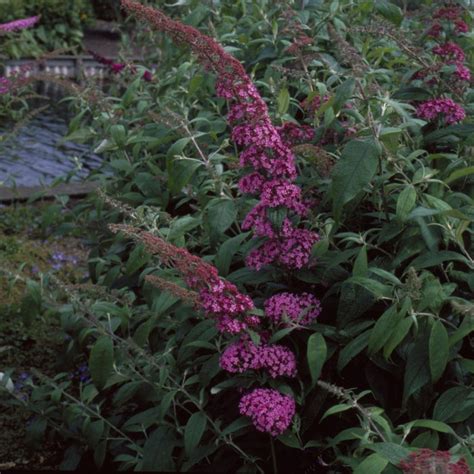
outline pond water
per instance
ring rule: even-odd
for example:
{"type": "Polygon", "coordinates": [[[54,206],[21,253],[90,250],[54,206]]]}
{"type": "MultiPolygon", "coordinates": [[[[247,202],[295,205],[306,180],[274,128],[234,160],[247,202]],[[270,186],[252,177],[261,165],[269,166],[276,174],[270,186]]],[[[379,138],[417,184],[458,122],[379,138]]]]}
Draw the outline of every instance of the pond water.
{"type": "MultiPolygon", "coordinates": [[[[65,177],[71,173],[71,181],[79,181],[85,178],[91,170],[100,166],[101,158],[93,153],[89,146],[62,140],[67,133],[67,118],[50,107],[31,119],[13,136],[8,138],[5,142],[0,142],[0,185],[34,186],[50,183],[59,177],[65,177]]],[[[12,124],[0,124],[0,135],[12,129],[12,124]]]]}

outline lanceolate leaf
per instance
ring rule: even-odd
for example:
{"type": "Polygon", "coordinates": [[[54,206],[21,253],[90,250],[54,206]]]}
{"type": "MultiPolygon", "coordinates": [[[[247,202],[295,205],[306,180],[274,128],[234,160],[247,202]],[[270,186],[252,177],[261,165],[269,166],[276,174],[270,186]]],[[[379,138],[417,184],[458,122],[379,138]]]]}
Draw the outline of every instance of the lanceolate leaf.
{"type": "Polygon", "coordinates": [[[189,419],[186,425],[184,434],[184,438],[185,450],[188,456],[192,455],[191,454],[198,445],[205,431],[206,427],[207,420],[206,415],[202,412],[195,412],[189,419]]]}
{"type": "Polygon", "coordinates": [[[403,315],[397,311],[396,305],[393,305],[385,311],[376,323],[369,338],[368,349],[369,354],[376,352],[382,348],[391,336],[400,321],[403,315]]]}
{"type": "Polygon", "coordinates": [[[433,383],[439,379],[444,371],[448,361],[449,351],[449,343],[448,334],[443,324],[438,320],[432,325],[429,341],[429,353],[431,374],[433,383]]]}
{"type": "Polygon", "coordinates": [[[92,380],[99,389],[105,386],[108,378],[112,372],[114,359],[113,342],[108,336],[102,336],[97,341],[92,348],[89,358],[89,368],[92,380]]]}
{"type": "Polygon", "coordinates": [[[312,381],[312,385],[314,386],[320,374],[326,358],[327,352],[327,346],[323,336],[319,333],[315,333],[309,337],[308,341],[307,350],[307,354],[308,364],[310,371],[312,381]]]}
{"type": "Polygon", "coordinates": [[[333,202],[333,208],[336,218],[340,218],[343,206],[351,200],[367,186],[375,175],[378,163],[379,151],[373,140],[352,140],[346,146],[343,151],[340,159],[333,171],[333,181],[331,189],[331,195],[333,202]]]}
{"type": "Polygon", "coordinates": [[[405,371],[403,400],[405,404],[409,397],[426,384],[430,382],[431,379],[429,365],[428,345],[425,335],[419,335],[416,343],[410,351],[408,356],[405,371]]]}

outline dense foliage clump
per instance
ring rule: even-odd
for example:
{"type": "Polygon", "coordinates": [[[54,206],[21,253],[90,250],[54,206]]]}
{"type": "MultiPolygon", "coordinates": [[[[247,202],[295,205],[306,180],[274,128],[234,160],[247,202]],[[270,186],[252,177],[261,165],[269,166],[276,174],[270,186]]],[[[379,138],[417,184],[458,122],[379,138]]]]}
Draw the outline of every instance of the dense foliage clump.
{"type": "MultiPolygon", "coordinates": [[[[36,413],[31,430],[36,438],[61,436],[69,442],[64,467],[94,465],[139,470],[184,471],[205,469],[247,472],[305,471],[370,473],[467,472],[474,469],[472,426],[474,418],[472,339],[474,308],[472,117],[474,94],[471,84],[473,12],[462,2],[432,2],[409,9],[388,1],[274,2],[262,1],[176,4],[163,11],[134,0],[122,0],[124,11],[137,26],[134,44],[149,46],[151,37],[161,53],[144,57],[145,67],[110,61],[112,85],[100,92],[92,82],[75,90],[69,101],[76,114],[69,127],[69,138],[88,143],[104,157],[104,167],[92,176],[101,190],[73,209],[90,248],[88,282],[68,287],[57,276],[41,282],[41,309],[57,316],[67,337],[63,352],[74,367],[87,361],[77,378],[60,371],[54,378],[36,370],[27,381],[28,396],[13,393],[13,402],[36,413]]],[[[4,92],[4,101],[12,101],[31,85],[17,83],[4,92]]]]}

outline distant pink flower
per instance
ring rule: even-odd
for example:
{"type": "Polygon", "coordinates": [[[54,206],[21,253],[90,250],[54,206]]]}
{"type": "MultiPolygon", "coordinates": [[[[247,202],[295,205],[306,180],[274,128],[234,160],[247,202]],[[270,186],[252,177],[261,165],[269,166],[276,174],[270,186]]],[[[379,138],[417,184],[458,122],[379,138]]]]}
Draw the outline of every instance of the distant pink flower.
{"type": "Polygon", "coordinates": [[[459,62],[463,62],[465,58],[465,54],[463,50],[460,46],[453,42],[448,42],[442,45],[439,45],[433,48],[433,53],[437,55],[445,58],[449,61],[459,62]]]}
{"type": "Polygon", "coordinates": [[[424,448],[411,452],[407,459],[401,462],[399,466],[402,470],[404,474],[429,474],[433,473],[454,474],[470,474],[470,470],[464,459],[460,459],[457,461],[453,461],[449,451],[434,451],[430,449],[424,448]]]}
{"type": "Polygon", "coordinates": [[[291,396],[282,394],[275,389],[257,388],[242,397],[240,401],[239,407],[241,415],[249,416],[258,431],[270,433],[273,436],[277,436],[283,433],[289,426],[295,413],[295,401],[291,396]]]}
{"type": "Polygon", "coordinates": [[[469,30],[469,28],[467,24],[461,19],[458,19],[454,21],[455,27],[455,31],[458,33],[467,33],[469,30]]]}
{"type": "Polygon", "coordinates": [[[145,71],[142,77],[146,82],[151,82],[153,80],[153,76],[151,72],[149,71],[145,71]]]}
{"type": "Polygon", "coordinates": [[[441,24],[437,22],[436,22],[434,23],[433,23],[429,30],[428,29],[427,35],[435,38],[438,38],[443,30],[443,28],[441,24]]]}
{"type": "Polygon", "coordinates": [[[455,103],[452,99],[440,98],[438,99],[432,99],[419,104],[416,109],[417,116],[428,121],[433,121],[441,117],[443,118],[445,123],[449,125],[463,120],[466,115],[464,110],[460,105],[455,103]]]}
{"type": "Polygon", "coordinates": [[[434,18],[441,18],[451,20],[453,20],[461,16],[462,12],[460,8],[458,7],[443,7],[434,12],[433,17],[434,18]]]}
{"type": "Polygon", "coordinates": [[[26,29],[31,27],[35,25],[40,19],[40,15],[27,18],[16,20],[6,23],[0,24],[0,31],[11,32],[26,29]]]}
{"type": "Polygon", "coordinates": [[[5,94],[9,92],[10,90],[11,84],[9,79],[5,77],[0,77],[0,94],[5,94]]]}
{"type": "Polygon", "coordinates": [[[469,68],[468,68],[462,64],[456,64],[456,70],[454,73],[456,77],[460,80],[468,82],[470,82],[471,78],[471,74],[469,68]]]}
{"type": "Polygon", "coordinates": [[[306,125],[302,125],[296,124],[292,122],[286,122],[281,126],[276,128],[284,144],[288,146],[292,146],[299,143],[311,141],[314,137],[314,131],[313,127],[306,125]]]}

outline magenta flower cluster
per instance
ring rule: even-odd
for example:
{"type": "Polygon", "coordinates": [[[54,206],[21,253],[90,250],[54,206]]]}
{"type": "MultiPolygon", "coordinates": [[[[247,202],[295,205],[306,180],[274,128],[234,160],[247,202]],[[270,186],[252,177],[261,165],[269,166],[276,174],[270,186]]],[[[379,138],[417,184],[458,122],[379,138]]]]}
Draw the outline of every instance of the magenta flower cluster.
{"type": "Polygon", "coordinates": [[[428,32],[428,35],[437,38],[444,32],[452,32],[456,35],[467,33],[469,28],[462,18],[462,10],[458,7],[452,6],[450,7],[443,7],[434,12],[433,17],[436,21],[432,25],[428,32]]]}
{"type": "Polygon", "coordinates": [[[435,46],[432,50],[434,54],[444,58],[447,63],[450,64],[455,63],[453,64],[462,63],[465,59],[465,54],[463,50],[460,46],[453,42],[449,41],[449,42],[439,45],[435,46]]]}
{"type": "Polygon", "coordinates": [[[259,319],[255,316],[245,314],[254,308],[251,298],[239,292],[236,286],[225,280],[215,277],[204,287],[199,292],[201,308],[209,315],[216,319],[219,331],[234,334],[240,333],[250,327],[258,325],[259,319]]]}
{"type": "Polygon", "coordinates": [[[288,323],[294,322],[304,326],[311,324],[319,315],[321,311],[320,301],[313,295],[308,293],[296,294],[285,292],[273,296],[265,301],[265,315],[271,319],[276,324],[285,323],[289,325],[288,323]]]}
{"type": "Polygon", "coordinates": [[[230,373],[243,373],[249,370],[266,370],[273,379],[280,376],[295,377],[297,372],[296,365],[296,359],[294,353],[284,346],[273,344],[265,344],[257,345],[247,338],[241,338],[240,340],[229,345],[222,354],[220,358],[220,367],[230,373]]]}
{"type": "Polygon", "coordinates": [[[275,264],[297,269],[301,268],[308,263],[312,246],[318,239],[317,233],[301,229],[294,225],[295,218],[305,216],[308,210],[308,203],[304,202],[300,188],[294,183],[296,176],[295,158],[290,148],[291,144],[313,138],[313,131],[308,127],[299,127],[291,122],[276,128],[272,123],[265,103],[246,73],[236,76],[222,73],[217,80],[216,91],[219,96],[231,101],[228,120],[232,127],[232,140],[243,149],[240,155],[240,166],[250,170],[239,182],[240,190],[245,193],[259,195],[260,200],[243,221],[243,230],[252,229],[257,237],[264,239],[262,243],[250,252],[246,260],[247,266],[260,270],[265,265],[275,264]],[[283,228],[276,226],[270,221],[269,213],[270,209],[283,209],[291,215],[286,218],[283,228]]]}
{"type": "Polygon", "coordinates": [[[40,15],[27,18],[16,20],[6,23],[0,24],[0,31],[8,32],[12,32],[27,29],[35,25],[39,21],[40,17],[40,15]]]}
{"type": "MultiPolygon", "coordinates": [[[[461,47],[453,41],[446,41],[442,44],[439,44],[432,48],[432,52],[442,60],[429,68],[419,71],[414,75],[414,79],[421,79],[427,84],[432,86],[440,83],[440,75],[443,65],[453,66],[452,80],[454,89],[464,87],[459,83],[466,82],[470,82],[471,78],[470,70],[464,65],[465,53],[461,47]]],[[[465,109],[450,98],[438,97],[418,104],[416,108],[416,115],[421,118],[428,121],[438,121],[444,125],[448,125],[460,122],[466,117],[465,109]]],[[[447,34],[452,31],[456,34],[465,33],[469,30],[468,26],[461,17],[462,13],[461,8],[449,6],[438,9],[434,14],[435,21],[429,31],[429,35],[436,38],[440,37],[442,31],[447,34]],[[438,22],[442,19],[442,23],[438,22]]]]}
{"type": "MultiPolygon", "coordinates": [[[[249,254],[246,261],[248,266],[259,270],[265,265],[276,264],[292,269],[300,269],[309,262],[312,247],[319,237],[315,232],[299,227],[298,220],[307,214],[309,203],[303,199],[301,190],[295,183],[297,176],[295,158],[290,148],[291,143],[307,140],[312,136],[312,130],[306,127],[299,129],[291,123],[278,128],[273,125],[265,102],[239,62],[224,50],[215,40],[204,35],[194,28],[171,19],[158,10],[143,5],[133,0],[122,0],[122,6],[133,12],[159,30],[165,32],[178,42],[187,43],[205,67],[217,73],[216,94],[229,102],[228,120],[232,128],[232,139],[241,149],[240,164],[248,171],[239,183],[241,191],[259,197],[259,201],[248,214],[241,227],[254,230],[255,240],[261,244],[249,254]],[[272,214],[281,212],[284,216],[283,221],[277,224],[272,221],[272,214]]],[[[219,278],[216,269],[203,261],[189,255],[185,249],[175,250],[170,264],[181,271],[188,285],[199,292],[199,303],[206,314],[216,319],[220,331],[236,334],[258,325],[260,319],[251,313],[254,306],[252,300],[239,292],[234,285],[219,278]]],[[[229,345],[221,355],[220,366],[229,373],[241,373],[251,370],[264,370],[273,378],[281,376],[295,377],[296,373],[296,357],[286,346],[263,343],[257,346],[246,336],[241,335],[239,341],[229,345]]],[[[258,430],[277,436],[287,429],[295,413],[295,399],[269,388],[255,388],[240,399],[240,413],[250,417],[258,430]]],[[[160,242],[160,255],[166,255],[166,245],[160,242]]],[[[304,315],[310,319],[316,317],[314,310],[311,316],[304,315]]]]}
{"type": "MultiPolygon", "coordinates": [[[[436,84],[438,81],[439,70],[443,64],[453,65],[455,66],[453,74],[455,80],[462,82],[470,82],[471,78],[471,74],[469,70],[463,63],[465,59],[465,54],[462,48],[452,40],[444,40],[444,43],[436,45],[431,51],[442,60],[442,64],[437,64],[417,73],[417,77],[421,79],[425,79],[431,75],[432,77],[425,81],[430,85],[436,84]]],[[[469,28],[462,18],[462,11],[459,7],[452,6],[441,8],[434,12],[433,16],[435,20],[428,31],[428,35],[434,38],[440,38],[443,32],[445,37],[452,38],[460,34],[469,32],[469,28]]]]}
{"type": "Polygon", "coordinates": [[[466,115],[464,110],[460,105],[455,103],[452,99],[441,98],[439,99],[433,99],[423,102],[417,106],[416,111],[417,116],[428,121],[433,121],[439,118],[447,125],[462,121],[466,115]]]}
{"type": "MultiPolygon", "coordinates": [[[[119,63],[100,55],[92,50],[87,51],[93,56],[95,60],[101,64],[105,65],[109,70],[115,74],[119,74],[128,66],[124,63],[119,63]]],[[[148,82],[152,81],[153,77],[151,71],[145,71],[143,75],[142,74],[142,79],[148,82]]],[[[132,65],[130,68],[131,72],[134,73],[136,72],[136,67],[132,65]]]]}
{"type": "Polygon", "coordinates": [[[257,430],[263,432],[267,432],[274,436],[277,436],[284,432],[291,422],[295,412],[295,401],[291,396],[285,395],[273,389],[259,388],[243,396],[240,402],[239,407],[241,415],[250,417],[257,430]]]}

